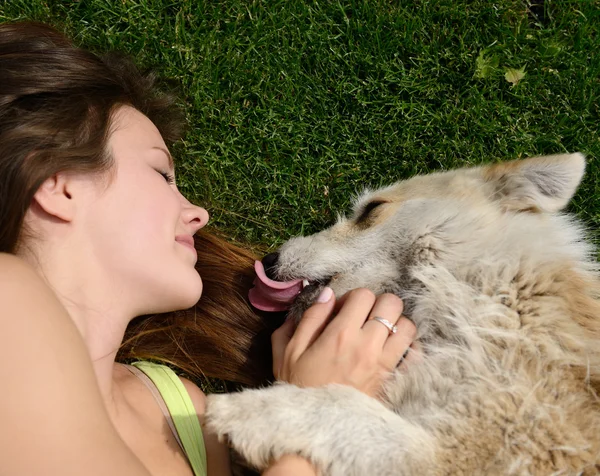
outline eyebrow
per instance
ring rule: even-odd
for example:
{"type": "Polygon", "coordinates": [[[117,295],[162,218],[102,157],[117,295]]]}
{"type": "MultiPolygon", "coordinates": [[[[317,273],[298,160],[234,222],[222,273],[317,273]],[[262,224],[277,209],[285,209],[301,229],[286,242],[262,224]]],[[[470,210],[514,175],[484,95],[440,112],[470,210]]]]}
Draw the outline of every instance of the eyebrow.
{"type": "Polygon", "coordinates": [[[169,161],[169,165],[171,169],[172,168],[174,167],[174,162],[172,157],[170,153],[165,149],[161,147],[155,146],[151,148],[154,149],[162,151],[167,157],[169,161]]]}

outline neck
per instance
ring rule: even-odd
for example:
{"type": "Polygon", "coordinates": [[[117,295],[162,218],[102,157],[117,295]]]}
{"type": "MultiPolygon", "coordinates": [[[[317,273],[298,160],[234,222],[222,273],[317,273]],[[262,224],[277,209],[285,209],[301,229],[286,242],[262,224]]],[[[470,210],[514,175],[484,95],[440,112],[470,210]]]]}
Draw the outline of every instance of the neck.
{"type": "Polygon", "coordinates": [[[122,400],[120,390],[116,384],[118,365],[115,360],[129,320],[124,317],[113,314],[107,308],[104,312],[85,310],[77,303],[70,300],[63,300],[59,297],[77,327],[88,350],[100,392],[108,412],[112,419],[118,412],[119,404],[122,400]]]}
{"type": "Polygon", "coordinates": [[[114,410],[117,390],[114,385],[116,366],[116,356],[123,339],[128,320],[110,319],[109,315],[105,313],[101,316],[83,316],[79,308],[67,305],[67,310],[73,317],[77,327],[81,334],[89,353],[101,394],[110,413],[114,410]],[[123,322],[123,325],[115,325],[114,322],[123,322]]]}
{"type": "Polygon", "coordinates": [[[111,418],[117,413],[118,402],[121,401],[119,389],[115,382],[119,368],[115,361],[118,350],[123,340],[126,328],[129,322],[135,315],[124,308],[124,299],[118,300],[118,296],[109,280],[100,273],[95,274],[90,271],[94,268],[83,260],[76,261],[57,258],[51,261],[42,261],[31,255],[21,256],[32,264],[54,292],[75,324],[88,350],[101,394],[111,418]]]}

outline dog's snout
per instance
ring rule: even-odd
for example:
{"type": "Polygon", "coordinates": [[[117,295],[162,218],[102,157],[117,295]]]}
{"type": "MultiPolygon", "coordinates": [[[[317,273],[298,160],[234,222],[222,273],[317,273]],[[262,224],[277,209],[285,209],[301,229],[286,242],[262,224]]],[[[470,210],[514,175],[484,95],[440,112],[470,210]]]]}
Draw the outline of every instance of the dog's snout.
{"type": "Polygon", "coordinates": [[[279,253],[275,252],[276,253],[271,253],[263,257],[261,261],[264,267],[266,275],[271,279],[276,279],[275,272],[279,256],[279,253]]]}

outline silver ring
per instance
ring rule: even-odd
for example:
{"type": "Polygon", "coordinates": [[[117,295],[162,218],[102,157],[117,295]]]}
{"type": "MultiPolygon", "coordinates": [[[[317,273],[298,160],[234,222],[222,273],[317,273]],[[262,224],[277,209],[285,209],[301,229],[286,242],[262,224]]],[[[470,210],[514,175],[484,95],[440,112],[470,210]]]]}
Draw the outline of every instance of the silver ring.
{"type": "Polygon", "coordinates": [[[372,318],[372,320],[379,322],[385,326],[388,330],[390,335],[397,333],[397,326],[393,324],[389,321],[388,320],[377,316],[372,318]]]}

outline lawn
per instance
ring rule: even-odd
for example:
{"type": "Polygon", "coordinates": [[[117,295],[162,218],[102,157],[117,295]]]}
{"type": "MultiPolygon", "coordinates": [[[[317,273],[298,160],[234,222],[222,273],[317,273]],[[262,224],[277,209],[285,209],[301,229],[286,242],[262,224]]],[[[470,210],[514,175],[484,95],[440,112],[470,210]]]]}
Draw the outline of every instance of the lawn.
{"type": "Polygon", "coordinates": [[[250,1],[164,0],[0,0],[0,21],[34,19],[52,23],[67,31],[79,44],[98,51],[117,49],[135,55],[140,65],[156,68],[162,76],[177,86],[191,126],[184,140],[176,149],[180,189],[191,199],[206,205],[212,216],[212,227],[242,242],[271,248],[294,234],[315,232],[333,220],[336,213],[345,209],[354,193],[364,187],[385,184],[418,173],[563,151],[583,151],[589,160],[587,176],[571,208],[587,225],[596,241],[600,236],[600,138],[599,129],[600,75],[600,1],[536,0],[530,10],[524,0],[303,1],[293,0],[250,1]]]}

